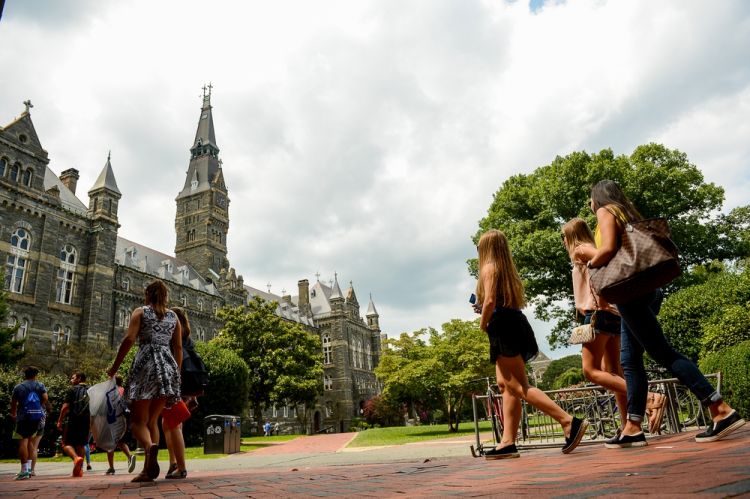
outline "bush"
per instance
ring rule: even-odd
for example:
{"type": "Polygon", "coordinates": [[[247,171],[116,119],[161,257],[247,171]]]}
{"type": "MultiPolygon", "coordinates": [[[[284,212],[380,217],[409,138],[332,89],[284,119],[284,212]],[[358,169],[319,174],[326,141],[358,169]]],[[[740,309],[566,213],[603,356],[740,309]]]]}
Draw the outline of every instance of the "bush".
{"type": "Polygon", "coordinates": [[[715,314],[709,319],[705,323],[703,327],[704,335],[702,339],[702,343],[701,358],[707,355],[741,343],[750,339],[750,312],[746,305],[731,305],[724,308],[721,314],[715,314]]]}
{"type": "Polygon", "coordinates": [[[708,355],[700,361],[700,368],[705,373],[722,372],[721,392],[726,402],[739,412],[745,418],[750,417],[750,341],[745,341],[739,344],[708,355]]]}
{"type": "Polygon", "coordinates": [[[582,364],[582,360],[581,355],[576,354],[554,360],[550,363],[545,371],[539,384],[539,388],[543,390],[553,389],[555,385],[557,378],[567,371],[572,368],[581,368],[582,364]]]}
{"type": "MultiPolygon", "coordinates": [[[[249,370],[244,361],[234,352],[220,346],[212,341],[207,343],[195,342],[196,350],[205,363],[210,376],[210,380],[205,395],[199,398],[199,406],[188,421],[183,424],[183,433],[187,445],[200,445],[203,441],[203,434],[204,418],[209,415],[230,415],[245,416],[244,410],[247,405],[249,388],[249,370]]],[[[249,426],[249,420],[245,419],[243,426],[249,426]]]]}
{"type": "Polygon", "coordinates": [[[584,381],[585,381],[583,371],[581,367],[572,367],[564,372],[558,377],[555,380],[553,384],[553,389],[561,389],[576,385],[584,381]]]}
{"type": "Polygon", "coordinates": [[[741,274],[726,271],[710,276],[706,282],[683,289],[669,296],[665,302],[659,315],[659,319],[666,336],[675,349],[693,360],[698,360],[704,347],[708,352],[729,345],[729,341],[718,341],[715,328],[711,334],[711,338],[704,338],[709,332],[705,329],[711,325],[726,324],[722,317],[728,308],[736,305],[745,306],[750,300],[750,270],[745,269],[741,274]]]}

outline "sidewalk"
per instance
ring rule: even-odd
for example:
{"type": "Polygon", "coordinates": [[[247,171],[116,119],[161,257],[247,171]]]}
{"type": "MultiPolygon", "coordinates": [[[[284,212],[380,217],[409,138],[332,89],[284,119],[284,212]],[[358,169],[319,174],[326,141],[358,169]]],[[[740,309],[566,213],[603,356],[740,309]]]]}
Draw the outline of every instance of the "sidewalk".
{"type": "Polygon", "coordinates": [[[493,461],[471,458],[469,451],[470,439],[404,445],[365,450],[342,448],[353,434],[324,435],[297,439],[251,453],[210,460],[191,460],[189,479],[176,481],[159,479],[155,484],[130,484],[128,474],[109,476],[87,474],[82,478],[60,476],[71,471],[68,463],[57,476],[45,474],[20,482],[11,480],[18,465],[0,467],[0,497],[109,497],[122,495],[148,497],[188,496],[193,497],[434,497],[457,496],[484,497],[503,494],[558,497],[630,496],[652,494],[662,497],[681,497],[689,494],[704,497],[750,496],[750,425],[746,425],[727,439],[709,444],[694,443],[695,432],[652,438],[646,448],[610,450],[598,444],[581,447],[568,456],[555,449],[523,450],[520,459],[493,461]]]}

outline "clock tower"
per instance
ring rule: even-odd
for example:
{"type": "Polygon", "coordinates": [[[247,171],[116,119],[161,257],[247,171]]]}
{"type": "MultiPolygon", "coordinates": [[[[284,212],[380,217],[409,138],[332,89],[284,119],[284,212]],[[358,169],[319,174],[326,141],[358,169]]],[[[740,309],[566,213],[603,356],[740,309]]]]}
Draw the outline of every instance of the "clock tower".
{"type": "Polygon", "coordinates": [[[184,186],[176,199],[177,207],[175,223],[176,235],[175,254],[177,258],[185,261],[206,278],[217,283],[222,270],[229,271],[226,240],[229,220],[228,211],[229,203],[228,192],[224,181],[218,147],[216,143],[210,98],[212,86],[203,87],[203,103],[193,146],[190,150],[191,155],[184,186]]]}

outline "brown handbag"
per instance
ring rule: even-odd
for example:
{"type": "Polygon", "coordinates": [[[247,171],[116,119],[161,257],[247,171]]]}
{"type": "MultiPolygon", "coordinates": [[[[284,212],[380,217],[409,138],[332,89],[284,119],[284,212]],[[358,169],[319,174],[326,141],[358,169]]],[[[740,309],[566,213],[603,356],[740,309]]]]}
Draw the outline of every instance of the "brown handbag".
{"type": "Polygon", "coordinates": [[[654,218],[626,223],[620,237],[620,246],[616,254],[606,265],[589,269],[590,281],[596,293],[612,304],[625,303],[667,284],[680,275],[681,271],[678,260],[678,249],[672,240],[668,222],[663,218],[654,218]]]}

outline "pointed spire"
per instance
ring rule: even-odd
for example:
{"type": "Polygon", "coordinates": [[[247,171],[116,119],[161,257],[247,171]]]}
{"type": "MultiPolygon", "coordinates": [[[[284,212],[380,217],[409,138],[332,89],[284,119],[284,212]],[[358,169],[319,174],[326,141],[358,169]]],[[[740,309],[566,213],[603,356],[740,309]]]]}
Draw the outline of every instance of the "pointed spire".
{"type": "Polygon", "coordinates": [[[366,311],[366,316],[370,317],[371,316],[377,316],[379,315],[375,307],[374,303],[372,299],[372,295],[370,292],[370,297],[367,312],[366,311]]]}
{"type": "Polygon", "coordinates": [[[329,299],[343,299],[343,296],[337,280],[337,273],[335,273],[335,277],[333,286],[332,287],[332,291],[330,296],[329,299]]]}
{"type": "Polygon", "coordinates": [[[117,186],[111,163],[111,150],[108,154],[107,161],[99,176],[90,190],[90,192],[103,188],[107,189],[119,195],[122,195],[117,186]]]}
{"type": "Polygon", "coordinates": [[[216,141],[212,115],[211,96],[212,84],[203,87],[203,103],[202,107],[193,147],[191,148],[192,156],[195,157],[207,152],[213,156],[217,156],[219,151],[216,141]]]}
{"type": "Polygon", "coordinates": [[[354,290],[352,281],[350,281],[350,285],[347,291],[346,297],[346,301],[349,303],[357,304],[358,303],[356,295],[354,290]]]}

